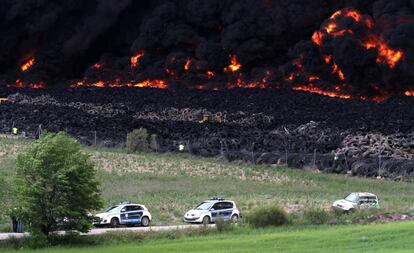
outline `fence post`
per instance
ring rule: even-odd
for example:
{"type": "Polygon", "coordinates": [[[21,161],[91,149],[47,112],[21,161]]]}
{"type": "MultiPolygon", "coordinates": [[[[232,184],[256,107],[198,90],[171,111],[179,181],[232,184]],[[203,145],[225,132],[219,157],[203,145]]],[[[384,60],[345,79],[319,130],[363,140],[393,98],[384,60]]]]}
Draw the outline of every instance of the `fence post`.
{"type": "Polygon", "coordinates": [[[40,139],[42,134],[42,126],[43,125],[39,124],[38,129],[38,139],[40,139]]]}
{"type": "Polygon", "coordinates": [[[381,155],[379,155],[378,158],[378,171],[380,171],[381,167],[381,155]]]}
{"type": "Polygon", "coordinates": [[[221,138],[220,142],[221,148],[221,157],[224,157],[224,152],[223,141],[221,138]]]}
{"type": "Polygon", "coordinates": [[[313,169],[317,168],[316,167],[316,149],[314,149],[313,165],[313,169]]]}
{"type": "Polygon", "coordinates": [[[285,163],[287,167],[288,165],[288,155],[287,148],[285,148],[285,163]]]}
{"type": "Polygon", "coordinates": [[[98,132],[94,131],[94,145],[96,148],[97,144],[97,133],[98,132]]]}
{"type": "Polygon", "coordinates": [[[254,150],[255,142],[253,142],[252,146],[251,157],[252,155],[252,160],[253,164],[257,164],[255,163],[254,150]]]}
{"type": "Polygon", "coordinates": [[[344,157],[347,170],[348,172],[350,170],[350,166],[347,159],[347,157],[344,153],[344,157]]]}

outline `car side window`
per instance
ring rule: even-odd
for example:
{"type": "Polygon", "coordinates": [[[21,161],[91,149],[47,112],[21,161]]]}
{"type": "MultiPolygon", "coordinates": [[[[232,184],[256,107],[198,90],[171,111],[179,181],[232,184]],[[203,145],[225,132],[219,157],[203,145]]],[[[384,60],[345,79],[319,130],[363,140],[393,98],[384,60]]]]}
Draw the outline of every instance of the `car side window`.
{"type": "Polygon", "coordinates": [[[138,205],[133,205],[135,206],[131,206],[131,210],[129,211],[136,211],[143,210],[143,208],[142,207],[138,205]]]}
{"type": "Polygon", "coordinates": [[[223,202],[223,209],[229,209],[233,208],[233,203],[229,202],[223,202]]]}
{"type": "Polygon", "coordinates": [[[221,210],[222,208],[222,204],[223,203],[219,202],[215,204],[214,204],[212,208],[215,210],[221,210]]]}
{"type": "Polygon", "coordinates": [[[120,211],[123,212],[127,212],[139,210],[140,206],[134,205],[128,205],[130,206],[126,206],[120,211]]]}
{"type": "Polygon", "coordinates": [[[367,197],[362,197],[360,198],[358,203],[361,204],[365,204],[369,202],[367,197]]]}
{"type": "Polygon", "coordinates": [[[376,197],[369,197],[368,200],[369,198],[369,203],[372,204],[376,204],[377,202],[377,201],[376,197]]]}

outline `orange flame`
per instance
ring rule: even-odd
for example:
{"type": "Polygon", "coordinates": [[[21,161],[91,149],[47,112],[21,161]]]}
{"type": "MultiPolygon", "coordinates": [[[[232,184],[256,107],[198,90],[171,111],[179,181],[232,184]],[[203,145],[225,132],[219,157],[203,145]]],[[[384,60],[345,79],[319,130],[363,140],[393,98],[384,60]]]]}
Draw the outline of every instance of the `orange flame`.
{"type": "Polygon", "coordinates": [[[209,79],[213,78],[214,76],[215,78],[215,73],[212,71],[207,71],[207,73],[206,74],[209,79]]]}
{"type": "Polygon", "coordinates": [[[30,83],[29,86],[30,88],[35,89],[42,89],[46,87],[44,82],[40,82],[36,83],[30,83]]]}
{"type": "Polygon", "coordinates": [[[18,79],[15,81],[16,87],[20,88],[24,88],[24,86],[23,82],[19,79],[18,79]]]}
{"type": "Polygon", "coordinates": [[[135,68],[139,66],[139,60],[143,55],[144,57],[144,52],[142,51],[140,52],[139,52],[135,55],[130,58],[131,68],[135,68]]]}
{"type": "Polygon", "coordinates": [[[105,83],[103,81],[99,81],[95,83],[91,83],[86,86],[93,87],[105,87],[105,83]]]}
{"type": "Polygon", "coordinates": [[[404,95],[409,96],[414,96],[414,91],[406,91],[405,90],[404,95]]]}
{"type": "Polygon", "coordinates": [[[341,80],[345,80],[345,77],[342,71],[335,62],[334,64],[333,62],[332,71],[332,72],[338,75],[338,76],[341,80]]]}
{"type": "Polygon", "coordinates": [[[224,71],[227,72],[236,72],[240,69],[242,65],[238,62],[236,55],[231,55],[231,63],[228,67],[224,68],[224,71]]]}
{"type": "Polygon", "coordinates": [[[268,70],[267,69],[262,78],[262,79],[258,81],[254,81],[248,82],[249,81],[244,81],[240,73],[239,77],[238,77],[235,82],[230,82],[226,84],[226,88],[230,89],[235,88],[236,88],[257,89],[255,88],[263,89],[268,88],[270,84],[268,81],[269,78],[271,74],[271,71],[268,70]]]}
{"type": "Polygon", "coordinates": [[[323,34],[319,31],[317,31],[313,33],[312,37],[312,41],[319,46],[323,45],[322,44],[322,42],[323,34]]]}
{"type": "Polygon", "coordinates": [[[168,88],[166,81],[162,80],[145,80],[140,82],[134,83],[132,82],[124,83],[119,79],[115,79],[114,81],[108,82],[101,81],[88,83],[88,82],[83,81],[79,81],[71,85],[70,88],[83,87],[97,87],[101,88],[110,87],[110,88],[117,87],[133,87],[146,88],[144,87],[153,88],[158,88],[163,89],[168,88]]]}
{"type": "Polygon", "coordinates": [[[350,95],[342,94],[334,92],[329,91],[325,91],[311,84],[304,86],[297,86],[292,88],[293,90],[304,91],[305,91],[318,94],[327,96],[332,97],[340,98],[345,99],[350,99],[351,97],[350,95]]]}
{"type": "Polygon", "coordinates": [[[22,80],[18,79],[15,81],[15,85],[9,85],[9,87],[23,88],[27,88],[38,89],[44,88],[46,87],[44,82],[41,81],[37,83],[30,83],[27,85],[25,85],[25,84],[22,80]]]}
{"type": "MultiPolygon", "coordinates": [[[[383,62],[387,63],[390,68],[394,68],[397,62],[401,60],[403,56],[403,51],[399,50],[394,50],[388,47],[387,43],[382,39],[377,36],[372,34],[366,41],[362,42],[362,44],[366,49],[375,48],[378,50],[378,54],[377,63],[381,63],[383,62]]],[[[342,35],[347,32],[352,34],[354,32],[348,29],[344,30],[335,31],[337,26],[333,20],[343,14],[342,11],[337,11],[330,18],[331,22],[326,25],[322,28],[333,37],[342,35]]],[[[344,16],[351,17],[357,22],[363,21],[368,28],[372,30],[373,24],[373,20],[367,17],[363,19],[360,13],[355,10],[347,10],[344,16]]],[[[322,32],[318,31],[313,34],[312,39],[314,43],[320,46],[324,35],[322,32]]]]}
{"type": "Polygon", "coordinates": [[[310,82],[314,81],[319,80],[319,77],[315,76],[309,76],[308,81],[310,82]]]}
{"type": "Polygon", "coordinates": [[[136,87],[145,88],[143,87],[156,88],[163,89],[168,88],[168,86],[164,80],[146,80],[141,82],[133,84],[132,83],[132,87],[136,87]]]}
{"type": "Polygon", "coordinates": [[[334,19],[342,14],[342,12],[343,11],[339,10],[337,11],[333,14],[331,16],[329,19],[334,19]]]}
{"type": "Polygon", "coordinates": [[[384,62],[384,61],[388,64],[390,68],[394,68],[396,64],[403,56],[403,51],[399,50],[394,50],[389,48],[385,42],[381,40],[379,40],[379,45],[378,47],[379,55],[377,59],[377,62],[384,62]]]}
{"type": "MultiPolygon", "coordinates": [[[[384,40],[380,36],[375,34],[372,30],[373,26],[373,20],[368,16],[362,16],[357,10],[347,9],[335,12],[322,26],[320,30],[314,32],[311,39],[317,46],[321,47],[325,36],[329,36],[334,37],[348,35],[353,35],[355,31],[348,29],[342,29],[336,18],[347,17],[352,18],[356,22],[361,22],[368,30],[366,38],[359,38],[361,45],[367,49],[374,49],[378,51],[378,55],[376,61],[378,63],[386,63],[390,68],[394,68],[399,61],[405,56],[403,51],[390,48],[384,40]]],[[[303,55],[293,60],[291,64],[297,68],[296,72],[290,73],[286,79],[294,84],[292,89],[305,91],[333,97],[345,98],[351,98],[351,96],[345,92],[342,91],[341,86],[346,86],[346,78],[343,71],[341,69],[334,61],[332,55],[326,55],[321,55],[321,56],[325,63],[330,65],[332,73],[336,75],[341,80],[341,84],[333,85],[333,91],[327,91],[325,87],[320,87],[321,83],[320,79],[312,73],[308,73],[302,64],[303,60],[303,55]],[[308,84],[304,84],[296,85],[293,83],[297,77],[303,77],[303,75],[307,76],[307,80],[308,84]]],[[[377,90],[381,95],[374,97],[366,97],[360,96],[359,99],[368,100],[378,102],[382,101],[389,97],[389,94],[381,94],[380,90],[377,90]]],[[[409,95],[414,94],[414,92],[408,91],[403,94],[409,95]]],[[[374,89],[377,87],[371,87],[374,89]]]]}
{"type": "Polygon", "coordinates": [[[351,17],[357,22],[360,22],[361,18],[361,16],[357,11],[351,10],[352,11],[348,11],[346,14],[346,16],[351,17]]]}
{"type": "Polygon", "coordinates": [[[102,66],[102,64],[98,63],[94,63],[96,64],[92,65],[92,68],[95,69],[100,69],[102,66]]]}
{"type": "Polygon", "coordinates": [[[335,23],[329,23],[328,25],[324,27],[324,28],[328,34],[335,30],[337,26],[335,23]]]}
{"type": "Polygon", "coordinates": [[[20,66],[20,70],[24,72],[31,68],[35,63],[35,58],[33,57],[31,57],[29,58],[23,62],[24,63],[20,66]]]}
{"type": "Polygon", "coordinates": [[[376,60],[377,63],[387,63],[390,68],[394,68],[397,63],[403,58],[404,54],[402,50],[394,50],[388,47],[388,46],[384,40],[375,36],[371,36],[368,40],[363,43],[363,45],[366,49],[375,48],[378,50],[378,56],[376,60]]]}
{"type": "Polygon", "coordinates": [[[184,68],[185,71],[188,71],[190,67],[191,63],[191,60],[192,59],[188,58],[185,63],[184,68]]]}

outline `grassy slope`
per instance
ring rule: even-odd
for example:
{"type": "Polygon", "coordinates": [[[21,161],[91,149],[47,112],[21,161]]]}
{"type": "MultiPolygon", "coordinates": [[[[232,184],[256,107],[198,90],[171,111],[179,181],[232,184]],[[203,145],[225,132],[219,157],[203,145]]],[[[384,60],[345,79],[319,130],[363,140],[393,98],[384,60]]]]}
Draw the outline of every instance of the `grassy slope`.
{"type": "Polygon", "coordinates": [[[294,229],[278,229],[244,232],[233,234],[216,234],[203,237],[186,237],[174,240],[153,240],[141,243],[133,243],[125,245],[118,245],[102,247],[78,248],[56,248],[34,251],[29,250],[20,252],[32,252],[41,253],[45,252],[70,253],[74,252],[95,253],[104,253],[121,252],[125,253],[134,252],[155,252],[159,253],[168,252],[247,252],[261,252],[306,253],[310,252],[321,253],[343,252],[352,253],[358,253],[362,252],[367,253],[387,253],[391,252],[395,253],[412,252],[414,247],[414,222],[408,222],[406,223],[400,223],[376,225],[354,225],[330,227],[323,226],[318,228],[294,229]]]}
{"type": "MultiPolygon", "coordinates": [[[[213,196],[221,196],[236,200],[243,213],[254,207],[268,203],[276,203],[290,211],[302,210],[311,206],[328,208],[333,201],[352,191],[370,191],[379,195],[383,212],[414,210],[414,184],[398,182],[346,177],[342,175],[330,175],[264,166],[241,165],[208,159],[198,158],[190,158],[184,155],[158,154],[142,154],[134,155],[122,153],[121,150],[84,148],[91,153],[97,165],[99,179],[102,183],[103,194],[106,206],[125,200],[129,200],[147,205],[154,217],[154,224],[167,224],[180,223],[184,212],[206,198],[213,196]]],[[[28,143],[23,141],[7,140],[0,138],[0,171],[11,173],[14,169],[14,161],[16,153],[28,143]]]]}

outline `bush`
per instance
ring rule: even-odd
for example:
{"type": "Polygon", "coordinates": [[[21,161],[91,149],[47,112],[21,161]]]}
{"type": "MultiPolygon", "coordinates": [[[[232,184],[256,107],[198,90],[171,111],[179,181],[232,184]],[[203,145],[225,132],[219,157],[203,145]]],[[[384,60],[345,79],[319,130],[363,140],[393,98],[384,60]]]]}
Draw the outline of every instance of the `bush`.
{"type": "Polygon", "coordinates": [[[316,225],[326,224],[330,222],[331,218],[333,218],[330,212],[327,211],[319,208],[314,209],[306,210],[303,214],[303,219],[305,224],[316,225]]]}
{"type": "Polygon", "coordinates": [[[380,218],[379,214],[382,212],[378,209],[369,209],[365,210],[354,210],[353,212],[349,213],[338,214],[337,216],[337,220],[339,224],[368,224],[376,221],[380,218]]]}
{"type": "Polygon", "coordinates": [[[234,224],[229,220],[230,221],[226,221],[222,219],[219,219],[215,222],[216,226],[216,227],[219,232],[223,232],[230,231],[234,229],[234,224]]]}
{"type": "Polygon", "coordinates": [[[49,237],[42,233],[31,233],[33,234],[29,237],[27,237],[26,243],[25,245],[33,249],[38,249],[45,248],[51,246],[51,245],[48,239],[48,238],[49,237]]]}
{"type": "Polygon", "coordinates": [[[140,152],[147,151],[149,150],[148,133],[146,129],[144,128],[140,128],[138,129],[134,129],[132,132],[128,133],[126,143],[126,147],[129,152],[140,152]]]}
{"type": "Polygon", "coordinates": [[[264,206],[266,207],[261,207],[254,210],[247,215],[246,220],[249,224],[256,228],[259,228],[271,226],[278,226],[287,225],[289,222],[288,214],[282,209],[276,206],[264,206]]]}

